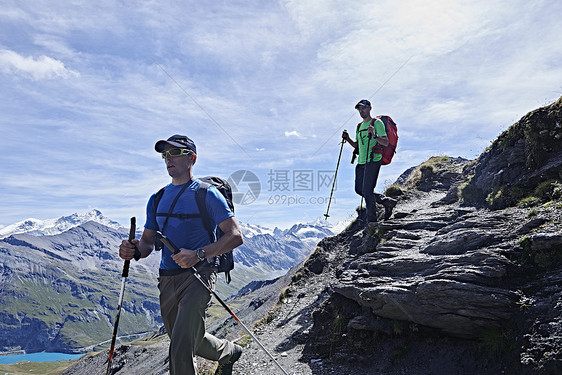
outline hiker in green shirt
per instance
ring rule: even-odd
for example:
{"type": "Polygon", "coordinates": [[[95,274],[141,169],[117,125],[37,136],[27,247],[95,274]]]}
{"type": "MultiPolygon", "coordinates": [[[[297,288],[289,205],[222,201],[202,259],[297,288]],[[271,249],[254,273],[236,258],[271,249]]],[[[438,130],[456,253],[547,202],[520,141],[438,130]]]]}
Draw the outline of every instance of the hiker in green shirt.
{"type": "Polygon", "coordinates": [[[358,163],[356,167],[355,178],[355,192],[365,198],[366,206],[367,228],[371,228],[376,227],[377,222],[376,207],[376,202],[381,203],[385,209],[384,220],[388,219],[392,214],[392,210],[396,204],[396,200],[374,192],[376,185],[381,165],[382,154],[376,152],[375,146],[387,146],[389,143],[384,125],[381,120],[372,118],[370,113],[372,108],[371,104],[368,100],[364,99],[357,103],[355,107],[363,120],[357,127],[356,134],[356,140],[352,140],[347,131],[343,131],[342,138],[350,144],[358,154],[358,163]]]}

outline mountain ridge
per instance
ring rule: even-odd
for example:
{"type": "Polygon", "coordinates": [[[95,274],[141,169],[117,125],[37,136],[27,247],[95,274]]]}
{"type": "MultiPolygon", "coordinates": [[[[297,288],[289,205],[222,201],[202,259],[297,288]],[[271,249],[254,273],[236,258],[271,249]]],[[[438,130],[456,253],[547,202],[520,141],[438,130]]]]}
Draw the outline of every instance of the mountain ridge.
{"type": "Polygon", "coordinates": [[[97,222],[111,228],[116,229],[122,228],[122,225],[106,217],[97,208],[81,214],[77,213],[55,219],[40,220],[33,218],[29,218],[0,228],[0,239],[7,237],[11,235],[25,233],[37,235],[42,235],[59,234],[63,232],[86,222],[91,221],[97,222]]]}

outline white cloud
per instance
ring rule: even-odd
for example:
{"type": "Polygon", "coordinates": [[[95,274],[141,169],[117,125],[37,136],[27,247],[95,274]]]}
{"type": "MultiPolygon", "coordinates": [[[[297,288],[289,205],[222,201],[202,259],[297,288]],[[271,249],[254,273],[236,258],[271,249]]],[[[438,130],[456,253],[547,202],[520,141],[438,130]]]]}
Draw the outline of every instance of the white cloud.
{"type": "Polygon", "coordinates": [[[40,56],[37,58],[23,56],[14,51],[2,49],[4,50],[0,50],[0,69],[7,74],[15,74],[30,77],[35,81],[47,79],[76,77],[79,76],[79,73],[66,68],[63,62],[44,55],[40,56]]]}
{"type": "Polygon", "coordinates": [[[447,122],[451,123],[462,119],[466,119],[468,113],[467,108],[467,104],[460,100],[453,99],[449,99],[441,102],[435,102],[430,105],[424,113],[424,117],[423,119],[426,124],[439,118],[439,122],[447,122]]]}
{"type": "Polygon", "coordinates": [[[284,131],[285,137],[295,137],[300,139],[304,139],[304,137],[295,130],[291,131],[284,131]]]}

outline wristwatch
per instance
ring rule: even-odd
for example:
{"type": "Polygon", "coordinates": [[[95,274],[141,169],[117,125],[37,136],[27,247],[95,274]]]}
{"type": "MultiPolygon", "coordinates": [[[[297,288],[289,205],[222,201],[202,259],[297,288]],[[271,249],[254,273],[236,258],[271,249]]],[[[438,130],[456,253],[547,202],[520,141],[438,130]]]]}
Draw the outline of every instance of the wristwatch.
{"type": "Polygon", "coordinates": [[[204,261],[206,258],[206,253],[204,249],[202,248],[200,248],[196,250],[196,254],[200,261],[204,261]]]}

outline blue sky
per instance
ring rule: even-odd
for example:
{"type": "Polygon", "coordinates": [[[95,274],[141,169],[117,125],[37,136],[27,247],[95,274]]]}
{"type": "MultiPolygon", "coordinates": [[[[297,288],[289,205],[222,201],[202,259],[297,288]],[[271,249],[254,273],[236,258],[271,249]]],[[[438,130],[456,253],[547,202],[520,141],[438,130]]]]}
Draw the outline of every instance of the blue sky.
{"type": "MultiPolygon", "coordinates": [[[[562,2],[558,1],[217,1],[0,1],[0,227],[30,217],[45,219],[96,209],[126,225],[131,215],[144,222],[146,199],[169,181],[162,160],[153,148],[156,141],[177,133],[189,135],[197,144],[199,156],[194,173],[227,177],[239,170],[250,170],[260,181],[260,196],[250,204],[236,206],[239,221],[271,227],[313,220],[324,213],[331,186],[324,179],[336,167],[341,130],[353,130],[360,118],[353,107],[360,98],[371,98],[375,114],[390,114],[399,126],[399,148],[392,164],[382,168],[377,191],[389,185],[406,169],[436,155],[476,158],[500,133],[531,110],[554,101],[562,95],[562,2]]],[[[350,164],[351,148],[345,145],[329,219],[334,222],[351,217],[360,200],[352,190],[354,167],[350,164]]],[[[248,190],[248,184],[240,183],[240,191],[248,190]]]]}

